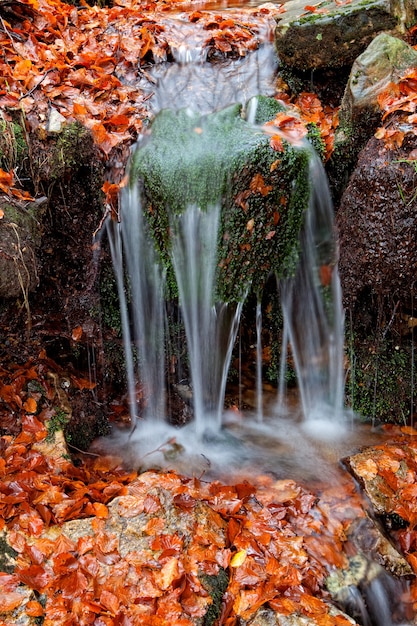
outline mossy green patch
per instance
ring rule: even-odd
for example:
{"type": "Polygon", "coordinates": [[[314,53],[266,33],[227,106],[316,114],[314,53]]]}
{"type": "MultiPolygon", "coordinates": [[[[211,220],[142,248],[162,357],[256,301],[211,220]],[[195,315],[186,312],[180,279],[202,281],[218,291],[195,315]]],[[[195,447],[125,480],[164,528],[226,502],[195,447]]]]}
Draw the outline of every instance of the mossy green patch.
{"type": "Polygon", "coordinates": [[[226,571],[222,567],[217,575],[208,575],[204,574],[199,577],[203,585],[210,595],[212,599],[212,603],[209,607],[204,617],[203,626],[212,626],[220,616],[223,596],[227,588],[229,581],[229,577],[226,571]]]}
{"type": "MultiPolygon", "coordinates": [[[[201,211],[209,211],[216,205],[221,204],[221,223],[217,247],[218,267],[215,298],[227,302],[240,301],[253,284],[259,292],[271,271],[280,276],[291,274],[297,265],[299,249],[299,234],[309,197],[309,147],[296,148],[284,141],[284,152],[277,152],[270,147],[270,139],[259,126],[248,123],[242,116],[241,105],[234,105],[205,117],[187,110],[161,112],[154,120],[149,138],[135,153],[130,174],[131,185],[141,180],[145,202],[145,210],[156,247],[167,269],[168,283],[171,288],[171,295],[176,295],[169,254],[170,246],[170,225],[173,216],[181,214],[190,206],[197,205],[201,211]]],[[[260,99],[255,120],[261,124],[274,116],[283,107],[273,99],[260,99]]]]}
{"type": "Polygon", "coordinates": [[[51,179],[54,180],[60,179],[68,173],[77,171],[81,165],[85,163],[86,159],[91,152],[91,144],[92,142],[90,132],[78,122],[74,122],[65,126],[57,139],[55,147],[51,157],[51,179]]]}
{"type": "Polygon", "coordinates": [[[350,375],[346,388],[346,395],[347,401],[358,414],[365,420],[376,420],[380,422],[389,422],[407,425],[410,415],[410,399],[414,391],[412,383],[412,355],[409,347],[395,345],[392,340],[384,340],[376,344],[372,339],[362,340],[355,342],[348,355],[351,363],[350,375]]]}
{"type": "Polygon", "coordinates": [[[23,160],[28,156],[28,148],[23,128],[19,123],[6,121],[0,117],[0,167],[6,171],[14,170],[16,168],[21,168],[23,160]]]}

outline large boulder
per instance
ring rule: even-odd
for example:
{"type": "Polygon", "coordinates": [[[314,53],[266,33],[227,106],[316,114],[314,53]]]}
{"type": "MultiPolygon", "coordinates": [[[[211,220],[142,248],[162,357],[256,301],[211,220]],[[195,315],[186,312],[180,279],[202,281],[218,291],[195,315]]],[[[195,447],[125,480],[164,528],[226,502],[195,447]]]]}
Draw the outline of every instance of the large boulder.
{"type": "Polygon", "coordinates": [[[354,409],[365,417],[385,421],[406,421],[412,412],[416,394],[413,378],[413,321],[415,317],[414,297],[417,262],[416,217],[417,213],[416,174],[417,137],[411,133],[405,137],[401,147],[389,149],[384,142],[373,137],[360,154],[357,166],[342,197],[336,219],[340,240],[340,259],[339,266],[345,306],[348,312],[347,319],[350,329],[347,335],[349,357],[351,362],[350,379],[346,389],[348,400],[354,409]]]}
{"type": "Polygon", "coordinates": [[[351,65],[357,56],[362,53],[378,33],[393,29],[397,26],[397,18],[391,15],[389,5],[385,0],[353,0],[349,3],[341,4],[334,0],[316,3],[312,6],[306,5],[305,0],[291,0],[285,4],[285,12],[277,18],[276,45],[280,61],[293,70],[302,71],[335,68],[351,65]]]}
{"type": "Polygon", "coordinates": [[[343,195],[337,217],[337,223],[340,241],[340,271],[345,303],[351,306],[370,290],[376,299],[388,301],[393,294],[406,306],[411,306],[412,290],[415,283],[417,263],[417,240],[415,236],[417,208],[417,195],[415,190],[417,137],[410,133],[401,147],[394,150],[388,149],[383,142],[373,137],[360,154],[357,166],[343,195]]]}
{"type": "Polygon", "coordinates": [[[339,125],[335,135],[334,152],[329,165],[329,176],[339,191],[346,183],[360,151],[366,144],[381,122],[382,113],[378,101],[378,96],[387,88],[390,83],[398,83],[400,79],[408,69],[416,67],[417,63],[417,51],[412,47],[402,40],[385,33],[381,33],[374,39],[363,53],[354,61],[341,104],[339,115],[339,125]]]}
{"type": "Polygon", "coordinates": [[[209,212],[221,202],[220,229],[218,239],[218,271],[216,299],[226,302],[240,302],[252,284],[260,291],[271,271],[283,276],[293,271],[298,258],[299,246],[299,234],[309,197],[309,161],[311,154],[308,143],[296,148],[284,140],[277,151],[271,147],[271,139],[258,125],[275,116],[282,106],[272,99],[260,99],[254,126],[243,118],[241,105],[234,105],[223,110],[203,117],[187,110],[161,112],[154,120],[149,141],[134,154],[130,181],[142,180],[147,217],[158,249],[164,263],[169,268],[170,234],[173,220],[190,206],[196,205],[204,212],[209,212]]]}

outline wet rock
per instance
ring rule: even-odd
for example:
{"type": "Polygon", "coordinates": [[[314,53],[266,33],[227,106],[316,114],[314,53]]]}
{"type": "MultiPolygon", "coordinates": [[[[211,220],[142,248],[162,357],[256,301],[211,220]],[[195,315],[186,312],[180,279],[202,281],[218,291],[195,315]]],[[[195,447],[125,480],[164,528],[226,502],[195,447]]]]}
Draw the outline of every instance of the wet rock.
{"type": "Polygon", "coordinates": [[[366,144],[381,122],[382,113],[378,103],[378,95],[385,90],[391,82],[397,82],[407,69],[416,67],[417,61],[417,51],[405,42],[386,33],[378,34],[364,52],[354,61],[341,104],[339,115],[339,125],[335,135],[334,151],[329,166],[329,175],[331,179],[337,181],[335,185],[341,190],[345,186],[360,151],[366,144]]]}
{"type": "MultiPolygon", "coordinates": [[[[298,259],[299,246],[298,237],[309,195],[308,173],[309,153],[308,148],[295,148],[284,140],[282,153],[274,150],[270,147],[270,138],[243,118],[241,105],[234,105],[221,111],[203,117],[187,110],[161,112],[154,120],[148,142],[135,153],[132,166],[131,180],[142,180],[147,208],[146,214],[158,251],[168,272],[167,283],[176,293],[169,251],[171,246],[170,235],[187,207],[196,206],[208,213],[221,203],[220,229],[221,233],[218,239],[218,274],[216,299],[226,302],[239,302],[253,283],[259,291],[272,271],[282,276],[292,271],[298,259]]],[[[282,107],[275,99],[260,99],[255,122],[261,124],[274,117],[282,107]]]]}
{"type": "Polygon", "coordinates": [[[378,564],[369,560],[364,554],[359,553],[350,558],[347,568],[335,571],[327,578],[326,585],[334,601],[360,624],[367,626],[374,624],[391,624],[393,611],[398,606],[397,599],[405,588],[393,578],[378,564]]]}
{"type": "Polygon", "coordinates": [[[377,523],[368,517],[354,521],[349,528],[348,537],[360,552],[360,553],[365,554],[374,561],[373,565],[379,564],[396,577],[409,577],[414,575],[410,566],[404,558],[387,538],[377,524],[377,523]]]}
{"type": "Polygon", "coordinates": [[[390,150],[380,141],[373,137],[360,154],[357,166],[342,197],[336,220],[339,234],[340,250],[340,272],[344,298],[347,307],[354,311],[356,301],[365,314],[366,306],[370,307],[370,300],[389,301],[393,293],[403,306],[411,305],[412,292],[417,266],[417,241],[415,235],[417,204],[417,196],[415,192],[415,162],[411,156],[417,147],[417,137],[409,135],[400,149],[390,150]]]}
{"type": "MultiPolygon", "coordinates": [[[[21,626],[31,626],[37,623],[36,618],[30,617],[26,613],[26,606],[28,602],[34,600],[35,596],[34,592],[25,585],[19,585],[14,592],[21,596],[16,607],[11,611],[3,613],[0,610],[0,624],[15,624],[21,626]]],[[[0,533],[0,573],[12,574],[16,566],[16,560],[18,553],[9,545],[8,538],[8,533],[4,528],[0,533]]],[[[0,593],[4,593],[4,589],[0,588],[0,593]]]]}
{"type": "Polygon", "coordinates": [[[0,264],[0,299],[19,298],[27,304],[28,295],[38,286],[38,268],[37,251],[40,241],[40,225],[38,221],[39,204],[35,202],[22,203],[9,199],[0,202],[0,264]]]}
{"type": "Polygon", "coordinates": [[[416,23],[417,19],[417,4],[416,0],[390,0],[390,8],[392,15],[394,15],[399,19],[401,26],[402,30],[406,30],[416,23]]]}
{"type": "MultiPolygon", "coordinates": [[[[193,578],[192,587],[198,596],[199,610],[195,606],[191,623],[201,626],[209,610],[213,611],[216,602],[215,580],[218,576],[221,580],[222,595],[228,583],[228,577],[223,568],[218,565],[222,563],[223,553],[227,556],[226,522],[204,502],[176,495],[160,484],[160,478],[157,472],[148,472],[141,475],[128,486],[124,495],[116,498],[108,505],[108,517],[98,522],[96,518],[78,519],[66,522],[59,527],[51,527],[44,536],[54,541],[58,536],[64,536],[75,544],[81,540],[91,536],[91,542],[100,542],[100,537],[106,536],[105,557],[101,559],[97,578],[109,576],[112,567],[119,568],[121,563],[145,563],[150,575],[149,580],[144,582],[144,595],[150,595],[153,599],[161,597],[176,576],[181,581],[186,567],[189,577],[193,578]],[[194,554],[196,537],[210,537],[210,555],[206,543],[199,555],[194,554]],[[215,551],[217,560],[212,560],[215,551]],[[151,583],[152,575],[156,579],[151,583]]],[[[181,482],[173,475],[171,480],[181,482]]],[[[218,600],[216,610],[221,609],[218,600]]]]}
{"type": "Polygon", "coordinates": [[[397,19],[390,15],[388,3],[383,0],[373,0],[366,2],[355,0],[342,6],[334,1],[324,1],[314,4],[314,11],[307,10],[305,0],[290,0],[285,6],[285,13],[277,17],[276,44],[279,57],[282,63],[294,70],[303,71],[341,67],[351,64],[357,56],[361,54],[378,33],[396,28],[397,19]]]}
{"type": "MultiPolygon", "coordinates": [[[[410,471],[408,466],[407,459],[397,460],[390,452],[389,448],[386,445],[385,448],[367,448],[356,454],[347,457],[344,461],[354,476],[359,482],[367,495],[375,513],[380,516],[387,515],[394,513],[398,503],[397,483],[393,483],[393,480],[401,481],[407,478],[410,471]],[[388,467],[392,475],[388,483],[381,470],[383,467],[388,467]]],[[[394,443],[393,451],[395,454],[396,448],[394,443]]],[[[398,481],[398,486],[402,484],[398,481]]]]}
{"type": "MultiPolygon", "coordinates": [[[[318,626],[321,620],[317,620],[313,617],[309,617],[297,614],[285,615],[281,615],[269,608],[261,607],[249,621],[242,621],[242,626],[318,626]]],[[[345,625],[350,624],[353,626],[357,626],[357,622],[335,607],[331,607],[329,613],[331,617],[342,616],[346,619],[345,625]]]]}

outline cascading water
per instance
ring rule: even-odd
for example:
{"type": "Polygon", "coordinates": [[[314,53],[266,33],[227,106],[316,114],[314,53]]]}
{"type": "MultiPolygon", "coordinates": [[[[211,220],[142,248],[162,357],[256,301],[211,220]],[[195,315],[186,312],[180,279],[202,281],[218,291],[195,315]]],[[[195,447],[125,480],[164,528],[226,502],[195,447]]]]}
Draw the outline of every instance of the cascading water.
{"type": "MultiPolygon", "coordinates": [[[[257,284],[256,331],[256,385],[255,420],[247,416],[241,421],[223,410],[227,376],[246,292],[239,301],[224,302],[215,291],[219,264],[217,249],[221,232],[221,198],[205,207],[187,200],[180,213],[172,214],[166,226],[170,238],[169,256],[175,276],[181,315],[186,337],[190,383],[186,387],[193,404],[193,418],[189,424],[180,429],[168,425],[166,390],[167,384],[165,357],[168,340],[165,298],[167,290],[164,262],[156,248],[145,211],[146,198],[138,182],[131,183],[123,192],[120,223],[108,221],[108,232],[120,299],[131,418],[135,431],[123,440],[128,454],[141,466],[167,464],[166,452],[173,441],[181,453],[174,466],[189,473],[233,471],[271,471],[278,477],[291,475],[295,480],[316,477],[318,470],[335,482],[339,480],[332,459],[322,455],[320,439],[343,433],[348,448],[350,432],[345,430],[347,420],[343,405],[343,316],[333,224],[333,212],[325,174],[318,158],[310,149],[309,174],[310,199],[300,233],[300,261],[292,277],[277,278],[283,316],[282,355],[279,385],[279,407],[265,414],[262,399],[262,319],[261,296],[257,284]],[[293,411],[284,405],[287,354],[290,350],[297,374],[304,430],[294,429],[293,421],[281,416],[293,411]]],[[[153,103],[154,111],[169,104],[179,108],[187,104],[197,77],[199,93],[206,70],[217,87],[203,93],[200,109],[203,113],[240,99],[236,95],[240,88],[229,79],[230,64],[225,66],[224,76],[219,79],[214,66],[207,67],[201,48],[191,51],[180,46],[177,52],[179,64],[156,68],[154,76],[159,83],[153,103]],[[171,91],[173,74],[184,77],[177,83],[180,93],[173,103],[171,91]],[[195,70],[194,62],[202,64],[195,70]]],[[[237,61],[239,81],[250,87],[241,98],[241,102],[260,92],[270,93],[276,61],[265,46],[254,56],[237,61]],[[255,67],[255,79],[247,81],[248,72],[252,75],[255,67]]],[[[351,590],[361,608],[363,623],[375,626],[392,626],[391,611],[379,578],[370,585],[365,603],[356,586],[351,590]]],[[[332,453],[340,458],[347,452],[339,438],[332,453]]],[[[254,123],[257,107],[249,107],[245,115],[254,123]]],[[[197,124],[192,132],[202,133],[197,124]]]]}
{"type": "Polygon", "coordinates": [[[187,340],[190,369],[192,380],[195,428],[197,436],[210,436],[210,433],[218,433],[222,424],[223,403],[227,376],[231,353],[236,335],[241,307],[221,302],[213,304],[213,298],[217,260],[217,242],[219,229],[220,203],[204,212],[198,206],[188,206],[182,215],[176,216],[170,225],[171,231],[172,247],[170,252],[177,281],[187,340]]]}
{"type": "MultiPolygon", "coordinates": [[[[295,276],[278,280],[284,321],[281,371],[279,385],[281,414],[283,406],[286,355],[290,344],[297,374],[303,414],[313,435],[323,420],[336,425],[334,430],[341,431],[345,420],[343,409],[343,320],[333,224],[333,211],[324,170],[318,158],[306,141],[299,148],[309,152],[309,175],[310,199],[300,237],[300,261],[295,276]]],[[[216,298],[216,287],[222,192],[219,187],[218,202],[209,207],[200,207],[188,193],[181,212],[169,218],[170,241],[169,254],[175,274],[182,319],[185,328],[194,415],[194,429],[200,439],[208,432],[219,433],[223,424],[223,406],[227,375],[244,299],[228,303],[216,298]]],[[[121,307],[132,423],[140,416],[142,424],[164,424],[167,419],[165,362],[167,320],[164,302],[164,264],[155,248],[143,206],[146,200],[135,181],[123,190],[120,223],[109,222],[108,227],[121,307]]],[[[196,39],[191,47],[187,43],[189,24],[182,40],[171,50],[176,62],[154,67],[154,77],[157,82],[153,104],[156,109],[172,104],[180,107],[193,95],[193,105],[202,114],[238,99],[242,100],[259,92],[272,92],[276,60],[271,46],[263,45],[250,56],[218,65],[207,63],[202,43],[196,39]],[[171,102],[172,73],[177,84],[175,102],[171,102]],[[210,73],[208,90],[204,77],[206,72],[210,73]]],[[[258,294],[256,321],[257,348],[256,379],[256,422],[264,427],[262,392],[262,325],[261,294],[258,294]]],[[[257,98],[248,100],[246,118],[251,125],[256,121],[257,98]]],[[[198,161],[201,144],[195,144],[195,154],[187,155],[187,162],[198,161]]],[[[208,170],[206,185],[218,183],[208,170]]],[[[192,187],[196,183],[185,180],[177,183],[192,187]]],[[[203,132],[196,121],[198,134],[203,132]]]]}
{"type": "Polygon", "coordinates": [[[310,161],[310,199],[301,236],[301,255],[300,262],[294,277],[280,281],[280,291],[284,322],[280,391],[284,388],[287,348],[289,342],[295,363],[303,413],[307,427],[313,435],[316,431],[319,436],[333,436],[345,426],[347,414],[343,409],[344,387],[343,359],[344,351],[344,319],[340,283],[337,267],[337,254],[333,220],[333,208],[326,178],[321,164],[316,156],[312,155],[310,161]],[[319,428],[324,424],[324,429],[319,428]]]}
{"type": "Polygon", "coordinates": [[[132,421],[133,425],[138,417],[137,396],[138,392],[146,398],[141,411],[146,419],[163,423],[165,416],[165,380],[164,369],[165,339],[164,335],[165,317],[164,290],[164,273],[157,259],[153,246],[149,245],[150,235],[143,216],[141,202],[137,187],[125,191],[122,202],[128,205],[129,219],[118,222],[108,221],[107,225],[119,296],[126,360],[126,368],[132,421]],[[138,379],[142,385],[142,390],[137,389],[138,379]],[[138,356],[136,368],[134,350],[138,356]],[[129,277],[125,285],[125,271],[129,277]],[[130,299],[129,307],[127,300],[128,294],[130,299]],[[133,338],[130,332],[133,327],[133,338]]]}

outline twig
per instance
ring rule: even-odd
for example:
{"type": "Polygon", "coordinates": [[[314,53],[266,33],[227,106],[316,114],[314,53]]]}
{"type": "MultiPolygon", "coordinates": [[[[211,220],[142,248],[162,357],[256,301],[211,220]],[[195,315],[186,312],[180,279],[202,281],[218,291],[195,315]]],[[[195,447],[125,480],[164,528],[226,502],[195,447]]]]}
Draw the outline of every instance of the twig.
{"type": "Polygon", "coordinates": [[[31,95],[39,86],[50,72],[53,71],[53,68],[49,68],[44,74],[42,77],[34,87],[30,89],[27,93],[19,97],[19,101],[31,95]]]}
{"type": "Polygon", "coordinates": [[[13,38],[11,34],[7,28],[4,21],[2,16],[0,14],[0,21],[4,30],[5,34],[6,33],[10,40],[13,48],[17,55],[18,54],[20,57],[21,55],[17,49],[14,44],[13,38]]]}
{"type": "Polygon", "coordinates": [[[97,457],[97,458],[101,456],[100,454],[84,451],[73,445],[67,442],[68,447],[82,454],[97,457]]]}

